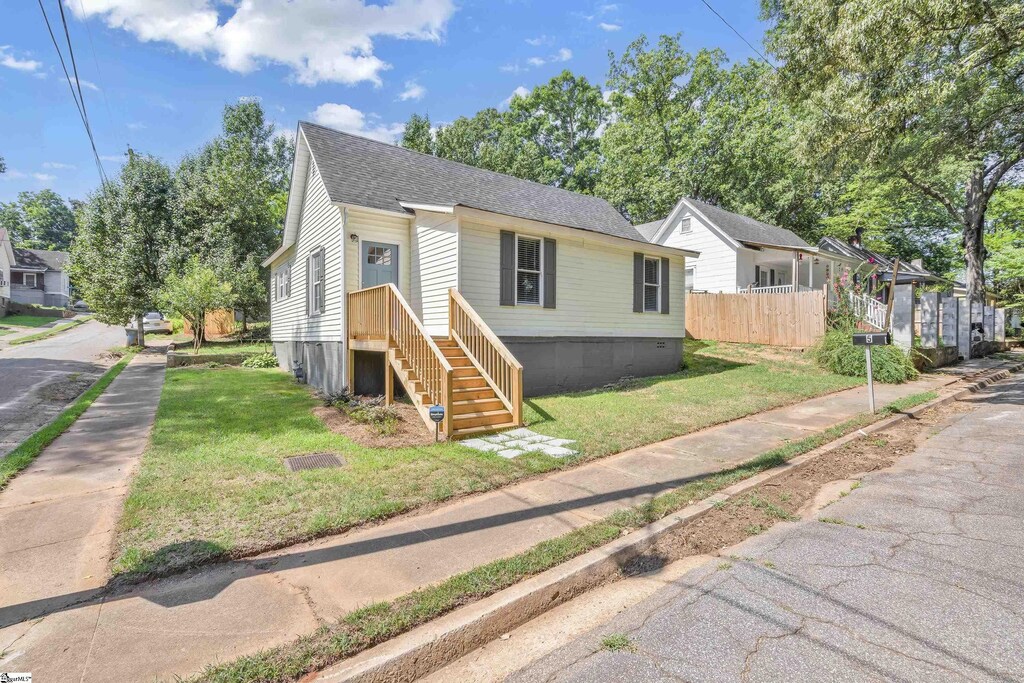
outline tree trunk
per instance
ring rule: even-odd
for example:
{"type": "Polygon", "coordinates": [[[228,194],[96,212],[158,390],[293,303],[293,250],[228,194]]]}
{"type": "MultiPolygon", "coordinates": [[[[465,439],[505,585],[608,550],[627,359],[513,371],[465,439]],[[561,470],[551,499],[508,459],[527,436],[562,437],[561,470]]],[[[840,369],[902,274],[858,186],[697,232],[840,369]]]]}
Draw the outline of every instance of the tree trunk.
{"type": "Polygon", "coordinates": [[[985,181],[982,169],[976,169],[972,174],[966,190],[964,218],[964,248],[965,254],[967,297],[970,301],[984,302],[985,285],[984,280],[984,222],[987,199],[985,195],[985,181]]]}
{"type": "Polygon", "coordinates": [[[145,347],[144,317],[144,314],[139,314],[136,319],[137,343],[140,347],[145,347]]]}
{"type": "Polygon", "coordinates": [[[242,326],[241,331],[244,335],[248,330],[247,325],[247,314],[243,309],[242,314],[242,326]]]}
{"type": "Polygon", "coordinates": [[[205,338],[205,315],[201,318],[196,320],[196,321],[193,325],[193,353],[197,355],[205,338]]]}

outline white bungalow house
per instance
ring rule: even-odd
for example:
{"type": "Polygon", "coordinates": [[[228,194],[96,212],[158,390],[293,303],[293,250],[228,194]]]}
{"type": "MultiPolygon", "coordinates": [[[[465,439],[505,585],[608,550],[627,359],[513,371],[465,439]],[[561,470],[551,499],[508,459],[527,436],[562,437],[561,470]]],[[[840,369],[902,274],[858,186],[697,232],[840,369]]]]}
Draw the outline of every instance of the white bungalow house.
{"type": "Polygon", "coordinates": [[[778,293],[821,288],[830,272],[826,264],[828,260],[854,263],[853,259],[840,255],[830,255],[828,259],[819,259],[818,250],[790,230],[771,225],[694,199],[682,198],[665,219],[636,226],[638,231],[654,244],[698,251],[700,256],[687,262],[686,277],[686,290],[733,293],[750,291],[778,293]]]}
{"type": "Polygon", "coordinates": [[[521,424],[522,396],[593,387],[628,376],[658,375],[678,370],[683,355],[686,258],[698,254],[677,246],[650,243],[606,201],[472,167],[303,122],[298,125],[295,157],[282,246],[264,262],[271,268],[271,337],[282,368],[301,371],[310,383],[330,392],[348,385],[358,392],[392,394],[397,379],[429,425],[428,408],[437,403],[445,408],[443,431],[453,438],[521,424]]]}
{"type": "Polygon", "coordinates": [[[70,295],[70,284],[67,269],[70,257],[67,252],[60,251],[13,248],[14,262],[11,267],[11,302],[34,305],[66,307],[69,303],[70,295]]]}
{"type": "Polygon", "coordinates": [[[11,293],[11,268],[14,263],[14,254],[12,245],[7,232],[4,228],[0,228],[0,317],[6,316],[11,293]]]}

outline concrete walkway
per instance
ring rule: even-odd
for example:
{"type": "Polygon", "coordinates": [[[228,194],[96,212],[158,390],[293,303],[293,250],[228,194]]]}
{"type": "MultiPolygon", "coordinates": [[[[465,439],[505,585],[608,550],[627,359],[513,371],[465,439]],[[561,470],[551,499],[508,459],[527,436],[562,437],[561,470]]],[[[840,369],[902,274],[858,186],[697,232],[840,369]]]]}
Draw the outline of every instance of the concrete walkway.
{"type": "MultiPolygon", "coordinates": [[[[959,418],[890,469],[868,475],[861,486],[819,513],[847,524],[822,523],[816,519],[780,525],[728,551],[738,559],[725,569],[717,558],[682,576],[668,576],[668,585],[584,635],[507,678],[518,683],[575,683],[632,681],[1019,681],[1024,667],[1024,584],[1021,580],[1024,532],[1024,377],[1019,374],[970,398],[978,409],[959,418]],[[604,635],[625,634],[636,651],[609,652],[600,646],[604,635]]],[[[449,668],[447,680],[492,681],[485,669],[449,668]]],[[[528,625],[513,633],[508,643],[521,643],[517,652],[505,647],[510,657],[530,658],[523,646],[531,637],[528,625]]]]}
{"type": "MultiPolygon", "coordinates": [[[[10,652],[0,667],[33,672],[41,679],[135,680],[191,674],[209,663],[226,660],[289,641],[357,607],[376,601],[392,598],[503,556],[511,555],[713,471],[734,465],[793,439],[799,439],[865,411],[865,389],[854,389],[768,412],[459,501],[429,511],[400,517],[378,526],[293,547],[250,560],[231,562],[121,591],[98,591],[100,569],[71,571],[76,580],[44,585],[22,572],[16,595],[0,589],[0,647],[10,652]]],[[[956,381],[954,376],[931,376],[908,385],[879,387],[880,404],[956,381]]],[[[91,545],[94,552],[103,553],[106,538],[91,545]]]]}

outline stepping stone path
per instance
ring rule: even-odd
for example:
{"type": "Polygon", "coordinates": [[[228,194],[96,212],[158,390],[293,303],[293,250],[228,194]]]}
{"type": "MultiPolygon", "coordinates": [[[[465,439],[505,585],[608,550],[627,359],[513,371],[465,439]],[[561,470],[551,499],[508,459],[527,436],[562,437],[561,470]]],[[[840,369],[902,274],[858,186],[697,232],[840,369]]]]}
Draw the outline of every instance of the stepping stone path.
{"type": "Polygon", "coordinates": [[[513,458],[528,452],[541,452],[552,457],[559,458],[577,454],[577,451],[567,447],[576,441],[543,435],[524,428],[519,428],[505,432],[461,441],[461,445],[485,452],[493,452],[504,458],[513,458]]]}

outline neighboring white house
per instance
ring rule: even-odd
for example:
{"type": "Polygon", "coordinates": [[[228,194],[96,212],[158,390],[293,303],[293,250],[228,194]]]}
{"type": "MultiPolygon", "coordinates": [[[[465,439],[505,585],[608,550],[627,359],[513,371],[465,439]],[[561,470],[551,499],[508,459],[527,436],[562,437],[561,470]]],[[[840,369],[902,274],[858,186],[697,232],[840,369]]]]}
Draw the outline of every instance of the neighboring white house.
{"type": "Polygon", "coordinates": [[[70,297],[70,288],[69,277],[66,269],[70,258],[67,252],[18,248],[13,248],[14,262],[11,268],[11,301],[16,303],[64,307],[68,305],[70,297]]]}
{"type": "Polygon", "coordinates": [[[0,228],[0,317],[6,316],[11,290],[10,284],[11,278],[11,267],[14,262],[14,255],[13,250],[9,236],[4,228],[0,228]]]}
{"type": "Polygon", "coordinates": [[[426,401],[439,401],[457,415],[454,435],[467,434],[469,427],[494,428],[519,421],[493,408],[498,400],[514,414],[517,396],[595,387],[628,376],[656,375],[678,370],[683,356],[686,257],[697,254],[677,247],[651,244],[605,200],[476,168],[303,122],[299,126],[282,246],[264,263],[271,267],[271,337],[282,368],[300,366],[311,384],[332,391],[350,383],[360,392],[390,391],[390,366],[423,413],[426,401]]]}
{"type": "MultiPolygon", "coordinates": [[[[818,258],[818,248],[810,245],[793,232],[690,198],[682,198],[665,219],[636,226],[639,232],[652,243],[700,252],[699,258],[688,260],[686,271],[687,290],[731,293],[748,291],[777,292],[793,291],[794,282],[799,289],[816,289],[824,286],[829,270],[824,260],[818,258]]],[[[835,255],[832,260],[853,262],[845,257],[835,255]]]]}

